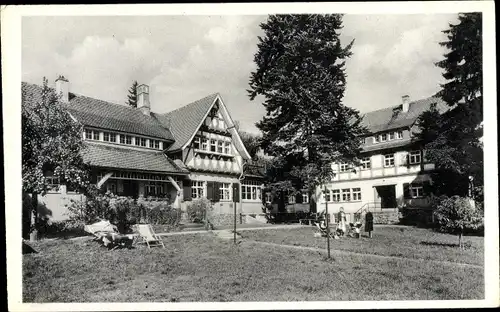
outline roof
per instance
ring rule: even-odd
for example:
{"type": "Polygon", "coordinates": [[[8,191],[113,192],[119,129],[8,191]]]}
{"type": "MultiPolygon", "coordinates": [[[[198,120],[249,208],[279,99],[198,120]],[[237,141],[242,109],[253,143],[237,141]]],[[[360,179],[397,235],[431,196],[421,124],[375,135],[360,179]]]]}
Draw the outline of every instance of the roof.
{"type": "MultiPolygon", "coordinates": [[[[125,105],[116,104],[72,93],[69,93],[69,103],[64,104],[73,117],[86,126],[106,129],[136,134],[158,138],[170,141],[175,140],[171,132],[166,128],[155,118],[155,114],[148,116],[144,114],[139,110],[125,105]]],[[[22,92],[27,98],[35,101],[41,98],[42,91],[42,87],[31,83],[22,82],[22,92]]]]}
{"type": "Polygon", "coordinates": [[[429,109],[432,103],[436,103],[436,109],[442,113],[450,108],[442,100],[436,97],[430,97],[421,100],[410,102],[408,112],[405,113],[400,110],[396,115],[395,112],[401,105],[393,106],[369,112],[363,115],[362,125],[366,126],[371,134],[383,131],[390,130],[412,126],[416,121],[421,113],[429,109]]]}
{"type": "Polygon", "coordinates": [[[175,138],[175,142],[169,147],[169,151],[173,151],[178,150],[183,147],[197,130],[215,100],[219,95],[217,92],[208,96],[172,111],[164,114],[155,114],[156,117],[165,128],[169,129],[175,138]]]}
{"type": "Polygon", "coordinates": [[[264,166],[246,164],[244,167],[244,174],[242,174],[246,177],[250,177],[263,178],[265,177],[265,170],[264,166]]]}
{"type": "Polygon", "coordinates": [[[384,144],[376,144],[365,146],[363,146],[362,151],[363,152],[370,152],[374,151],[383,150],[400,147],[407,146],[414,143],[411,139],[407,139],[403,140],[398,140],[382,143],[384,144]]]}
{"type": "Polygon", "coordinates": [[[110,146],[106,144],[89,142],[84,142],[85,147],[82,151],[83,161],[97,167],[114,168],[124,170],[134,170],[152,172],[157,172],[181,174],[189,174],[188,170],[181,168],[177,165],[163,153],[158,151],[144,151],[127,148],[110,146]]]}

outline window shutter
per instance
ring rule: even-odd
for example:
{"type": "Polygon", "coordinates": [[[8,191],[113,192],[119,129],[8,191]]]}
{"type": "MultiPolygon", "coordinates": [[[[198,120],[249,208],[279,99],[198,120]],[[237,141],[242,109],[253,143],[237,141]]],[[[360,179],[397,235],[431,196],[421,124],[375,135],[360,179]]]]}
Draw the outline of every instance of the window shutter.
{"type": "Polygon", "coordinates": [[[407,199],[411,198],[410,193],[409,183],[404,183],[403,186],[403,190],[404,198],[407,199]]]}
{"type": "Polygon", "coordinates": [[[431,186],[430,181],[425,181],[422,183],[423,185],[424,196],[430,196],[432,192],[432,190],[431,186]]]}
{"type": "Polygon", "coordinates": [[[191,195],[191,180],[186,179],[186,180],[183,181],[183,189],[184,201],[190,201],[192,200],[191,195]]]}
{"type": "Polygon", "coordinates": [[[213,185],[213,201],[215,202],[219,202],[220,200],[220,183],[216,182],[214,182],[213,185]]]}
{"type": "Polygon", "coordinates": [[[211,201],[214,201],[214,193],[213,195],[214,189],[214,182],[211,181],[207,181],[207,199],[211,201]]]}
{"type": "Polygon", "coordinates": [[[238,183],[234,183],[232,184],[233,190],[233,202],[240,202],[240,184],[238,183]]]}

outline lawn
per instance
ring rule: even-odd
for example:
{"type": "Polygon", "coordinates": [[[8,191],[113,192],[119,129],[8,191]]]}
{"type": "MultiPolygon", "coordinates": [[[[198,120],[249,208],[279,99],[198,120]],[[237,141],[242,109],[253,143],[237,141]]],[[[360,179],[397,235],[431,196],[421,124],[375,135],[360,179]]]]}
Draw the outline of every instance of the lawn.
{"type": "MultiPolygon", "coordinates": [[[[324,253],[305,250],[274,248],[246,240],[236,247],[231,242],[219,239],[210,234],[172,235],[164,238],[166,248],[147,249],[142,247],[110,251],[87,239],[67,240],[46,240],[32,244],[41,253],[23,255],[23,302],[169,302],[230,301],[383,300],[433,300],[456,299],[480,299],[484,297],[483,270],[479,268],[394,258],[388,259],[363,255],[343,254],[335,255],[335,260],[327,260],[324,253]]],[[[275,231],[261,230],[253,232],[256,236],[275,231]]],[[[294,232],[284,232],[291,236],[301,232],[294,232]]],[[[416,248],[428,248],[417,244],[416,248]]],[[[248,236],[250,232],[245,230],[244,235],[248,236]]],[[[383,234],[377,228],[377,235],[383,234]]]]}
{"type": "MultiPolygon", "coordinates": [[[[410,227],[397,227],[375,226],[372,239],[367,238],[366,234],[362,232],[362,237],[358,239],[348,237],[330,241],[332,249],[387,256],[391,256],[430,260],[458,262],[484,266],[484,238],[477,236],[468,236],[464,237],[466,248],[461,251],[457,246],[459,237],[451,235],[435,232],[429,229],[410,227]]],[[[319,238],[312,236],[316,228],[308,226],[301,228],[280,230],[241,231],[242,236],[247,239],[289,245],[317,247],[326,249],[326,238],[319,238]]]]}

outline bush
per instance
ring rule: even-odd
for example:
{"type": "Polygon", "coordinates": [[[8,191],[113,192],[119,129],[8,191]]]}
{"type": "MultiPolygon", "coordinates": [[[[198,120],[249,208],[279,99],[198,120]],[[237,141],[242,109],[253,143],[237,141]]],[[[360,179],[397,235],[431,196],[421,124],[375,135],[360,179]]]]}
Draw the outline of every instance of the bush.
{"type": "Polygon", "coordinates": [[[196,223],[202,223],[204,220],[207,213],[213,209],[212,203],[207,199],[203,198],[199,199],[197,199],[192,201],[187,207],[187,214],[190,221],[196,223]]]}
{"type": "Polygon", "coordinates": [[[80,222],[64,221],[57,221],[51,222],[47,220],[42,220],[39,224],[39,233],[40,237],[44,237],[48,238],[52,237],[71,236],[82,236],[88,234],[84,230],[84,224],[80,222]]]}
{"type": "Polygon", "coordinates": [[[472,206],[468,198],[456,196],[449,197],[441,197],[434,213],[439,231],[452,234],[459,236],[459,247],[462,248],[462,237],[465,233],[477,230],[484,227],[483,217],[479,210],[476,207],[472,206]]]}
{"type": "Polygon", "coordinates": [[[83,201],[76,201],[72,200],[68,208],[70,220],[73,222],[78,222],[84,224],[91,224],[104,219],[117,226],[120,233],[126,233],[131,231],[132,225],[139,223],[177,225],[180,218],[180,211],[171,207],[168,202],[162,201],[152,201],[148,199],[141,198],[137,200],[130,198],[115,196],[109,193],[105,193],[107,194],[90,197],[83,201]]]}

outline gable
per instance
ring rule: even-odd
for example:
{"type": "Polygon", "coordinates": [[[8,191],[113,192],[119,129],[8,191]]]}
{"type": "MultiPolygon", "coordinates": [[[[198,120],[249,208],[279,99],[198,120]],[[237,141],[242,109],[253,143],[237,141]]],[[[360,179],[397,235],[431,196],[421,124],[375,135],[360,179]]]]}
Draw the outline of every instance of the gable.
{"type": "Polygon", "coordinates": [[[168,151],[172,152],[184,149],[191,143],[197,132],[205,127],[213,127],[218,128],[222,131],[226,131],[231,135],[234,146],[244,159],[251,159],[234,125],[234,123],[228,111],[219,94],[216,93],[189,104],[174,111],[161,115],[157,115],[158,120],[171,131],[176,141],[170,146],[168,151]]]}

